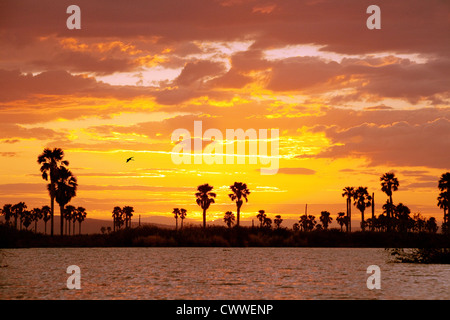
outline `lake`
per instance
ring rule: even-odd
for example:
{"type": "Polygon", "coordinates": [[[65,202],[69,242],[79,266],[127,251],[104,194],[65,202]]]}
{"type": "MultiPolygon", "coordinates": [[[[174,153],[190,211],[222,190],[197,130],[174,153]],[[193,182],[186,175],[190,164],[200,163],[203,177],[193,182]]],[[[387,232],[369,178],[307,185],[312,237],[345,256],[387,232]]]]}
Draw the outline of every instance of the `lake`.
{"type": "Polygon", "coordinates": [[[450,265],[391,263],[388,253],[382,248],[197,248],[56,248],[2,249],[0,265],[0,299],[190,299],[226,299],[249,300],[272,299],[276,300],[325,299],[450,299],[450,265]],[[70,265],[76,265],[80,268],[81,280],[81,290],[68,290],[66,281],[71,275],[65,272],[70,265]],[[368,274],[366,269],[371,265],[377,265],[380,269],[381,289],[367,289],[368,274]]]}

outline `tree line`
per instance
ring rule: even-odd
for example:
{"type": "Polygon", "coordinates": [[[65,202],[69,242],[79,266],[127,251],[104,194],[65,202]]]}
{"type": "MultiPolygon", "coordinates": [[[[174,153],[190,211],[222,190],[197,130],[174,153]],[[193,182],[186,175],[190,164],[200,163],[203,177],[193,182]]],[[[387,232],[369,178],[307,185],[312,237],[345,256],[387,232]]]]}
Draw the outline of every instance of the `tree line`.
{"type": "MultiPolygon", "coordinates": [[[[14,219],[14,227],[21,229],[23,225],[27,229],[34,222],[36,232],[37,222],[42,219],[45,225],[45,235],[47,231],[47,222],[50,221],[50,236],[54,235],[54,218],[55,202],[59,204],[60,214],[60,235],[71,233],[75,235],[75,223],[79,222],[79,233],[81,233],[81,223],[86,219],[86,208],[67,205],[76,195],[78,184],[76,178],[68,168],[69,162],[64,159],[64,151],[59,148],[45,148],[37,158],[42,178],[48,182],[46,186],[50,197],[50,206],[44,206],[28,210],[26,205],[23,201],[16,204],[5,204],[0,210],[8,225],[14,219]]],[[[399,189],[399,181],[393,172],[387,172],[380,177],[381,185],[381,191],[388,197],[382,207],[384,212],[376,217],[374,208],[375,194],[370,194],[367,187],[344,187],[342,195],[346,200],[346,213],[338,212],[336,219],[342,230],[345,225],[346,232],[351,232],[352,206],[356,207],[361,213],[361,230],[382,231],[419,231],[427,230],[435,233],[438,229],[436,219],[432,217],[426,219],[419,213],[411,217],[411,211],[404,203],[394,204],[393,193],[399,189]],[[366,220],[365,210],[372,207],[372,216],[366,220]]],[[[241,209],[251,193],[245,182],[235,182],[229,188],[231,192],[227,195],[236,205],[236,216],[231,210],[224,213],[223,222],[230,228],[234,225],[239,228],[240,222],[241,209]]],[[[450,199],[450,171],[442,174],[438,182],[439,192],[437,206],[444,211],[442,227],[442,232],[448,233],[450,229],[449,209],[450,199]]],[[[305,212],[293,226],[294,230],[310,231],[315,230],[327,230],[332,220],[331,215],[328,211],[322,211],[318,223],[313,215],[308,214],[305,208],[305,212]]],[[[195,195],[196,204],[202,209],[203,228],[206,228],[206,212],[215,201],[217,194],[213,191],[214,187],[206,183],[198,186],[195,195]]],[[[134,210],[132,206],[115,206],[112,213],[114,231],[118,229],[131,227],[131,220],[134,210]]],[[[283,220],[279,214],[273,220],[267,216],[264,210],[259,210],[256,218],[260,223],[260,227],[271,228],[273,223],[275,228],[280,228],[283,220]]],[[[174,208],[172,212],[176,220],[176,229],[178,229],[178,217],[181,221],[181,229],[188,210],[181,208],[174,208]]]]}

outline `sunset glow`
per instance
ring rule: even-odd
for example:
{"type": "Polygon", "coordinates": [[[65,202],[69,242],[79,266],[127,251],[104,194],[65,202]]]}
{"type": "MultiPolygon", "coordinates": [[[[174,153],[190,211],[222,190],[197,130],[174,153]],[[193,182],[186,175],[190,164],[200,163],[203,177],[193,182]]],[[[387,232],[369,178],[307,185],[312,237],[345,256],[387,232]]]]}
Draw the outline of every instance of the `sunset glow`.
{"type": "MultiPolygon", "coordinates": [[[[376,1],[383,9],[382,30],[368,30],[366,25],[368,1],[335,2],[286,0],[280,1],[148,1],[116,2],[79,0],[77,4],[83,13],[81,30],[67,30],[66,25],[68,1],[39,1],[39,7],[32,6],[33,1],[4,2],[0,10],[0,204],[26,201],[29,208],[49,204],[49,195],[35,159],[46,148],[62,148],[79,185],[77,195],[70,204],[85,207],[89,218],[110,219],[114,206],[133,206],[135,213],[148,222],[162,222],[161,217],[172,217],[173,207],[187,208],[187,218],[200,223],[203,212],[195,201],[196,186],[207,183],[213,186],[218,198],[208,211],[208,220],[222,225],[225,211],[236,211],[236,204],[228,198],[229,186],[236,181],[246,182],[251,194],[241,210],[241,220],[249,225],[261,208],[271,217],[280,214],[285,219],[298,220],[307,203],[313,215],[328,209],[334,221],[338,212],[347,210],[341,190],[347,186],[365,186],[376,195],[376,214],[380,214],[387,198],[380,188],[380,177],[386,172],[394,172],[400,182],[399,190],[394,193],[394,202],[407,204],[413,212],[442,221],[443,212],[437,206],[439,176],[450,169],[450,75],[448,3],[441,1],[408,1],[408,8],[395,1],[376,1]],[[261,162],[240,164],[174,164],[171,157],[174,146],[170,136],[178,128],[194,131],[194,121],[203,121],[203,131],[215,128],[225,133],[227,129],[279,129],[279,171],[273,175],[261,175],[261,162]],[[131,155],[135,161],[125,162],[131,155]]],[[[215,141],[226,146],[225,139],[215,141]]]]}

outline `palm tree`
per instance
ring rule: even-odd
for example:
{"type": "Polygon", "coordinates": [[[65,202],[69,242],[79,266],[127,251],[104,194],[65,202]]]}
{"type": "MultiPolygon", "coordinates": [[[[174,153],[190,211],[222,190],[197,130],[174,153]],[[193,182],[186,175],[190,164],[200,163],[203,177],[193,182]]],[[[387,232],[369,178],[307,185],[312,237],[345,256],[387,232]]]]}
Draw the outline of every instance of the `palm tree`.
{"type": "Polygon", "coordinates": [[[279,229],[283,220],[281,217],[281,215],[276,215],[274,221],[273,221],[276,226],[277,229],[279,229]]]}
{"type": "Polygon", "coordinates": [[[112,213],[113,221],[113,231],[117,230],[116,229],[116,225],[120,229],[121,224],[122,226],[123,221],[122,214],[123,216],[122,208],[118,206],[115,206],[112,213]]]}
{"type": "Polygon", "coordinates": [[[300,216],[300,218],[299,222],[301,227],[303,231],[309,231],[313,230],[315,225],[316,225],[315,216],[311,215],[307,215],[306,212],[304,215],[300,216]]]}
{"type": "Polygon", "coordinates": [[[401,203],[399,203],[396,207],[394,212],[396,213],[396,217],[398,220],[398,231],[404,232],[414,227],[413,221],[410,216],[411,212],[409,208],[401,203]]]}
{"type": "Polygon", "coordinates": [[[436,233],[438,229],[437,222],[436,224],[436,219],[434,217],[430,217],[427,221],[425,227],[428,231],[428,232],[432,233],[436,233]]]}
{"type": "Polygon", "coordinates": [[[64,216],[66,228],[65,227],[66,233],[66,234],[70,235],[70,224],[72,220],[74,220],[76,212],[76,208],[74,206],[70,205],[69,205],[64,208],[64,216]]]}
{"type": "Polygon", "coordinates": [[[179,216],[181,220],[181,229],[183,229],[183,221],[185,218],[187,214],[187,210],[183,208],[180,208],[180,211],[179,216]]]}
{"type": "MultiPolygon", "coordinates": [[[[60,208],[60,227],[61,235],[63,235],[63,224],[64,208],[66,204],[70,202],[72,198],[76,196],[77,185],[78,186],[76,177],[72,173],[72,172],[65,167],[60,167],[58,171],[55,192],[55,201],[59,204],[60,208]]],[[[50,183],[49,190],[51,187],[50,183]]]]}
{"type": "Polygon", "coordinates": [[[50,184],[48,185],[48,189],[51,201],[51,236],[53,236],[54,224],[54,203],[56,195],[56,186],[60,167],[68,166],[70,162],[63,160],[64,152],[59,148],[55,148],[52,150],[48,148],[45,148],[42,154],[38,156],[37,162],[41,165],[40,170],[42,174],[42,178],[47,181],[50,179],[50,184]]]}
{"type": "Polygon", "coordinates": [[[272,224],[272,219],[268,217],[266,217],[264,218],[263,227],[268,227],[266,228],[270,229],[272,224]]]}
{"type": "Polygon", "coordinates": [[[42,209],[40,208],[35,208],[31,211],[32,219],[35,223],[35,233],[37,233],[37,224],[38,220],[42,219],[43,215],[42,209]]]}
{"type": "Polygon", "coordinates": [[[351,232],[351,198],[353,198],[354,194],[354,187],[345,187],[343,190],[342,197],[347,197],[347,215],[348,219],[347,226],[347,231],[350,232],[351,232]]]}
{"type": "Polygon", "coordinates": [[[197,187],[197,193],[195,193],[196,199],[196,203],[202,208],[203,212],[203,228],[206,228],[206,212],[209,207],[211,203],[215,203],[214,197],[215,198],[216,197],[216,193],[211,192],[213,188],[213,187],[208,184],[204,184],[197,187]]]}
{"type": "Polygon", "coordinates": [[[80,222],[79,223],[79,233],[81,236],[81,223],[85,220],[87,215],[86,210],[84,207],[77,207],[76,212],[76,221],[80,222]]]}
{"type": "Polygon", "coordinates": [[[11,216],[13,215],[12,208],[12,204],[4,204],[3,209],[1,209],[1,214],[5,216],[5,221],[9,226],[11,216]]]}
{"type": "Polygon", "coordinates": [[[229,188],[232,192],[229,196],[231,200],[236,202],[237,212],[237,221],[236,226],[239,227],[240,223],[240,209],[243,203],[243,198],[247,202],[248,202],[248,198],[247,198],[250,193],[249,189],[248,189],[246,184],[241,182],[236,182],[229,188]]]}
{"type": "Polygon", "coordinates": [[[125,218],[125,227],[127,228],[131,228],[131,217],[133,216],[134,208],[130,206],[124,206],[122,210],[125,218]]]}
{"type": "Polygon", "coordinates": [[[439,208],[444,210],[443,227],[443,232],[447,233],[448,232],[450,231],[450,221],[449,217],[450,215],[449,211],[450,203],[450,172],[443,173],[438,183],[438,188],[441,192],[438,197],[437,199],[439,208]]]}
{"type": "Polygon", "coordinates": [[[397,191],[399,186],[399,182],[394,173],[389,172],[380,177],[381,185],[381,189],[389,198],[390,204],[391,204],[387,213],[388,221],[387,229],[389,232],[390,228],[390,219],[392,216],[392,212],[390,209],[392,209],[393,205],[393,201],[392,197],[393,191],[397,191]]]}
{"type": "Polygon", "coordinates": [[[230,211],[226,211],[228,212],[225,212],[223,220],[227,224],[228,228],[232,228],[230,227],[234,224],[235,218],[234,214],[230,211]]]}
{"type": "Polygon", "coordinates": [[[294,231],[298,231],[300,227],[299,223],[294,223],[293,225],[293,229],[294,231]]]}
{"type": "Polygon", "coordinates": [[[328,228],[329,223],[331,223],[332,219],[331,215],[330,217],[330,212],[326,211],[322,211],[319,220],[321,221],[324,230],[327,230],[328,228]]]}
{"type": "Polygon", "coordinates": [[[257,218],[260,222],[260,227],[262,228],[264,220],[267,217],[264,210],[259,210],[258,213],[257,218]]]}
{"type": "Polygon", "coordinates": [[[48,206],[46,205],[42,207],[41,211],[43,215],[43,219],[45,228],[45,233],[43,234],[46,234],[46,225],[48,221],[51,217],[51,208],[48,206]]]}
{"type": "Polygon", "coordinates": [[[365,231],[365,226],[364,213],[365,209],[371,206],[372,204],[372,198],[369,194],[367,190],[367,187],[360,187],[354,191],[354,195],[353,196],[354,200],[354,204],[361,213],[361,227],[362,231],[365,231]]]}
{"type": "Polygon", "coordinates": [[[20,219],[21,221],[21,226],[23,222],[23,224],[27,231],[27,229],[32,222],[33,220],[32,213],[30,211],[26,210],[24,210],[21,215],[20,219]]]}
{"type": "Polygon", "coordinates": [[[174,208],[172,212],[174,215],[175,220],[176,218],[176,231],[178,228],[178,217],[180,213],[180,209],[178,208],[174,208]]]}
{"type": "MultiPolygon", "coordinates": [[[[27,208],[26,204],[23,202],[19,202],[11,207],[11,211],[13,216],[14,216],[14,225],[17,230],[17,222],[18,218],[22,221],[22,217],[24,213],[24,212],[27,208]]],[[[22,222],[21,221],[21,224],[22,226],[22,222]]]]}
{"type": "Polygon", "coordinates": [[[347,214],[343,212],[339,212],[337,217],[336,220],[340,226],[340,230],[342,233],[342,229],[344,225],[348,226],[348,216],[345,215],[347,214]]]}

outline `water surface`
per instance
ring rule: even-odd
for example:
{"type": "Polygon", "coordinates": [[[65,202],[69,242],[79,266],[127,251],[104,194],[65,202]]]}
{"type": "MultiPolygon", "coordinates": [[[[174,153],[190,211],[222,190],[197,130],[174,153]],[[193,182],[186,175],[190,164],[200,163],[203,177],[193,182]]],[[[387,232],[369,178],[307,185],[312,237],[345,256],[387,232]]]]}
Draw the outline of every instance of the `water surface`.
{"type": "Polygon", "coordinates": [[[3,257],[0,263],[0,299],[196,299],[281,299],[450,299],[450,265],[434,265],[388,263],[389,257],[384,249],[370,248],[34,248],[1,250],[3,257]],[[78,265],[81,271],[81,290],[69,290],[66,285],[69,275],[65,272],[69,265],[78,265]],[[368,290],[366,283],[368,277],[367,268],[371,265],[379,265],[381,272],[381,290],[368,290]]]}

